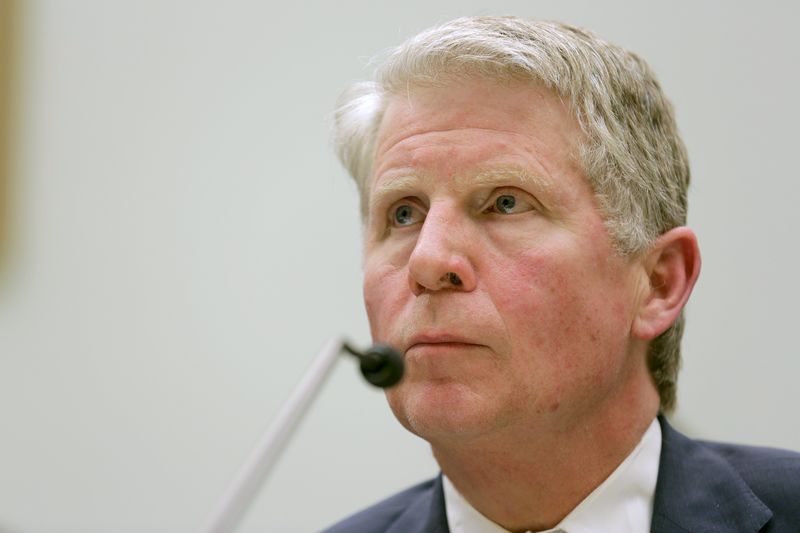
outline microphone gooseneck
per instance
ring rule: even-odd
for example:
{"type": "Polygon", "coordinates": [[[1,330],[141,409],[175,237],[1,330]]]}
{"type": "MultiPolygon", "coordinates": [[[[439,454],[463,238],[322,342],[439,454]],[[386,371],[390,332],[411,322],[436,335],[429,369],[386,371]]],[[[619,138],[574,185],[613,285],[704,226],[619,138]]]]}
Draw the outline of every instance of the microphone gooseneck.
{"type": "Polygon", "coordinates": [[[400,352],[387,345],[377,344],[362,352],[353,348],[341,338],[333,338],[320,352],[255,448],[240,469],[229,488],[224,494],[210,519],[206,533],[229,533],[233,531],[246,511],[281,451],[285,446],[292,432],[311,403],[341,352],[345,351],[359,358],[361,371],[367,381],[376,386],[386,388],[397,384],[403,376],[404,364],[400,352]]]}
{"type": "Polygon", "coordinates": [[[365,379],[372,385],[383,388],[389,388],[400,382],[404,373],[404,362],[399,352],[391,346],[384,344],[375,344],[363,352],[355,349],[346,342],[342,345],[344,350],[358,358],[360,362],[360,369],[365,379]]]}

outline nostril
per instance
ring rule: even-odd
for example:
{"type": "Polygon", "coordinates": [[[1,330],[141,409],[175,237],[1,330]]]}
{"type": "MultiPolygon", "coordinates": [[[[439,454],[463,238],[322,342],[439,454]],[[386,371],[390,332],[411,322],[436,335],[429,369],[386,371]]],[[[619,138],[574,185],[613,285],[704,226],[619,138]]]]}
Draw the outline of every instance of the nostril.
{"type": "Polygon", "coordinates": [[[442,281],[448,282],[454,286],[459,286],[463,283],[461,279],[455,272],[448,272],[442,277],[442,281]]]}

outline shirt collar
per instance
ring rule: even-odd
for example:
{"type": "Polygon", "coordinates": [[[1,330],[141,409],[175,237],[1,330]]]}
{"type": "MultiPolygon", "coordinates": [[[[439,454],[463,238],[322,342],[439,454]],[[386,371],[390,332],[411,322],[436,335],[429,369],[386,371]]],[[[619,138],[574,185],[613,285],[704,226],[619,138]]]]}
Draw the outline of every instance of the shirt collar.
{"type": "MultiPolygon", "coordinates": [[[[620,532],[649,533],[661,448],[661,428],[655,418],[635,448],[618,467],[554,528],[541,533],[554,533],[562,531],[568,533],[616,533],[620,532]]],[[[447,477],[443,475],[443,480],[446,514],[451,533],[509,533],[507,531],[481,514],[464,499],[447,477]]]]}

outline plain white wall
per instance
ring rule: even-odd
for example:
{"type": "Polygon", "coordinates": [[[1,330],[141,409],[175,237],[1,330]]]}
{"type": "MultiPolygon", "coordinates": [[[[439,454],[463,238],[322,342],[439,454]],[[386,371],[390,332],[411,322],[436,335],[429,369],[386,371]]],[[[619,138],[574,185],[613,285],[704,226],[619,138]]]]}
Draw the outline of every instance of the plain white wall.
{"type": "MultiPolygon", "coordinates": [[[[328,337],[344,333],[363,345],[370,341],[360,298],[360,244],[356,192],[328,148],[329,120],[336,96],[350,82],[368,76],[367,58],[423,28],[459,15],[509,14],[558,19],[585,26],[640,53],[653,65],[675,106],[693,164],[690,217],[704,252],[704,270],[689,309],[677,423],[692,435],[800,449],[797,382],[800,362],[795,333],[800,292],[796,233],[800,223],[797,147],[798,51],[795,2],[486,1],[332,2],[245,2],[45,0],[23,4],[17,172],[11,184],[14,247],[0,289],[0,532],[197,532],[236,469],[328,337]]],[[[425,443],[400,430],[379,393],[363,383],[352,362],[343,358],[242,526],[242,531],[312,532],[367,504],[437,472],[425,443]]]]}

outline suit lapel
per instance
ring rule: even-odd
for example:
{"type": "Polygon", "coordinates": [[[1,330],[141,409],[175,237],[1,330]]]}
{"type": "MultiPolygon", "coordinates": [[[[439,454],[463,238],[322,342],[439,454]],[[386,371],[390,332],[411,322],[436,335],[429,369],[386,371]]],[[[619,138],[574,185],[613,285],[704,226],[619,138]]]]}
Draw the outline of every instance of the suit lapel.
{"type": "Polygon", "coordinates": [[[734,533],[757,532],[772,516],[771,511],[759,500],[732,466],[712,450],[701,443],[690,440],[673,429],[663,417],[658,417],[662,427],[662,449],[655,498],[651,533],[691,532],[727,532],[734,533]]]}
{"type": "Polygon", "coordinates": [[[449,533],[446,515],[441,474],[439,475],[429,490],[419,495],[408,507],[391,525],[385,533],[449,533]]]}

